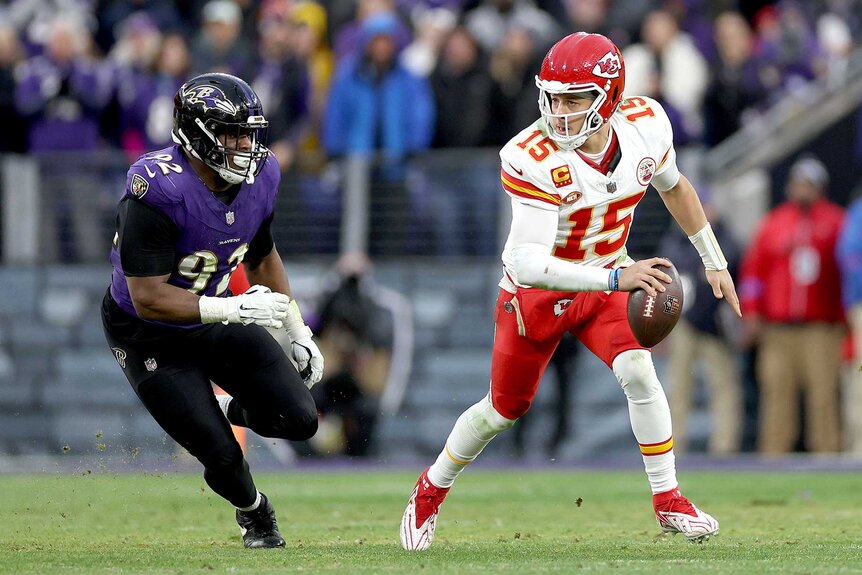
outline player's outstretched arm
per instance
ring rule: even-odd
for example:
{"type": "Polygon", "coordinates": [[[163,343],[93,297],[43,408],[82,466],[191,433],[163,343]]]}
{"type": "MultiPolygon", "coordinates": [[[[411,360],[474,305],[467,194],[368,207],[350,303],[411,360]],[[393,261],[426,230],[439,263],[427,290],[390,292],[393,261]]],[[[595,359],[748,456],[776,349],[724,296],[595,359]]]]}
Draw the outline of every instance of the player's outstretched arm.
{"type": "Polygon", "coordinates": [[[665,191],[660,192],[661,197],[672,216],[685,232],[700,255],[705,267],[707,280],[712,287],[715,298],[726,299],[738,317],[742,316],[740,305],[732,277],[727,269],[727,262],[703,210],[700,200],[693,186],[685,176],[680,175],[677,184],[665,191]]]}
{"type": "Polygon", "coordinates": [[[199,297],[184,289],[168,284],[169,274],[164,275],[137,277],[127,276],[126,279],[132,301],[138,316],[147,320],[181,324],[190,324],[200,322],[199,297]]]}
{"type": "Polygon", "coordinates": [[[127,277],[130,294],[137,313],[143,319],[179,324],[206,323],[241,323],[246,325],[254,323],[266,327],[281,328],[289,310],[290,298],[283,294],[271,292],[267,287],[258,285],[251,288],[245,293],[234,297],[218,297],[198,296],[188,291],[167,283],[168,275],[163,276],[127,277]]]}

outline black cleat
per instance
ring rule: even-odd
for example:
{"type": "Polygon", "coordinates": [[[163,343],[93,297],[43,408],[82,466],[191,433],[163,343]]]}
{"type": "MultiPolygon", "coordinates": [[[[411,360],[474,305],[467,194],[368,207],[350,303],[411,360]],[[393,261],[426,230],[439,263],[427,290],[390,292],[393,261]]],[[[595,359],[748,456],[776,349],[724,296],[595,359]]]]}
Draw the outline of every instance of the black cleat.
{"type": "Polygon", "coordinates": [[[240,528],[245,548],[285,548],[285,540],[279,532],[274,509],[266,496],[261,492],[261,502],[257,509],[247,512],[236,509],[236,520],[240,528]]]}

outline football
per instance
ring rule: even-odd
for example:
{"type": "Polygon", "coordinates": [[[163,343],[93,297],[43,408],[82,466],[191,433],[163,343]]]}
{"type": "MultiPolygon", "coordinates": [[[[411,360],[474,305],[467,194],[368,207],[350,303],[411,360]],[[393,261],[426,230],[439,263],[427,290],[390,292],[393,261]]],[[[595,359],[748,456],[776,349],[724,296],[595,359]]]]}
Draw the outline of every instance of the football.
{"type": "Polygon", "coordinates": [[[645,347],[650,348],[656,345],[669,335],[679,319],[683,306],[684,293],[678,272],[673,264],[669,267],[659,265],[655,267],[669,275],[672,279],[671,284],[665,284],[666,291],[657,293],[655,297],[649,295],[641,288],[629,292],[627,307],[628,321],[637,341],[645,347]]]}

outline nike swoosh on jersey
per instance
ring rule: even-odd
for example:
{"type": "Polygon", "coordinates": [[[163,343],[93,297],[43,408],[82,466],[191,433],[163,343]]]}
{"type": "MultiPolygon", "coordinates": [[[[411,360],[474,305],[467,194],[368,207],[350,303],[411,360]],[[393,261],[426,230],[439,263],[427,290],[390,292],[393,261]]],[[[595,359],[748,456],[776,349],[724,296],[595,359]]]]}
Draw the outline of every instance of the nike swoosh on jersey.
{"type": "Polygon", "coordinates": [[[515,167],[509,162],[507,162],[507,163],[513,171],[519,175],[523,176],[524,173],[522,169],[519,169],[515,167]]]}
{"type": "Polygon", "coordinates": [[[144,165],[145,168],[150,178],[154,178],[156,175],[156,173],[152,171],[151,170],[148,165],[144,165]]]}

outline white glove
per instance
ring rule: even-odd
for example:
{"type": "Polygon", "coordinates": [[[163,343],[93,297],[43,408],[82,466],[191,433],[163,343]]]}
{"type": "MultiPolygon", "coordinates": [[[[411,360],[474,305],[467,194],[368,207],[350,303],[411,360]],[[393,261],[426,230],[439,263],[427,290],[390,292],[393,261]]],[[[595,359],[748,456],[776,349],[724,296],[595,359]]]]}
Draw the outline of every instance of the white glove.
{"type": "Polygon", "coordinates": [[[240,323],[244,325],[255,324],[265,327],[282,328],[289,311],[290,298],[284,294],[273,292],[267,286],[255,285],[241,295],[230,297],[213,297],[203,296],[199,298],[199,306],[202,323],[240,323]]]}
{"type": "Polygon", "coordinates": [[[306,386],[310,389],[321,380],[324,368],[324,359],[318,347],[312,338],[312,330],[305,324],[295,300],[291,300],[289,314],[284,323],[289,338],[291,342],[291,351],[298,370],[306,386]]]}

